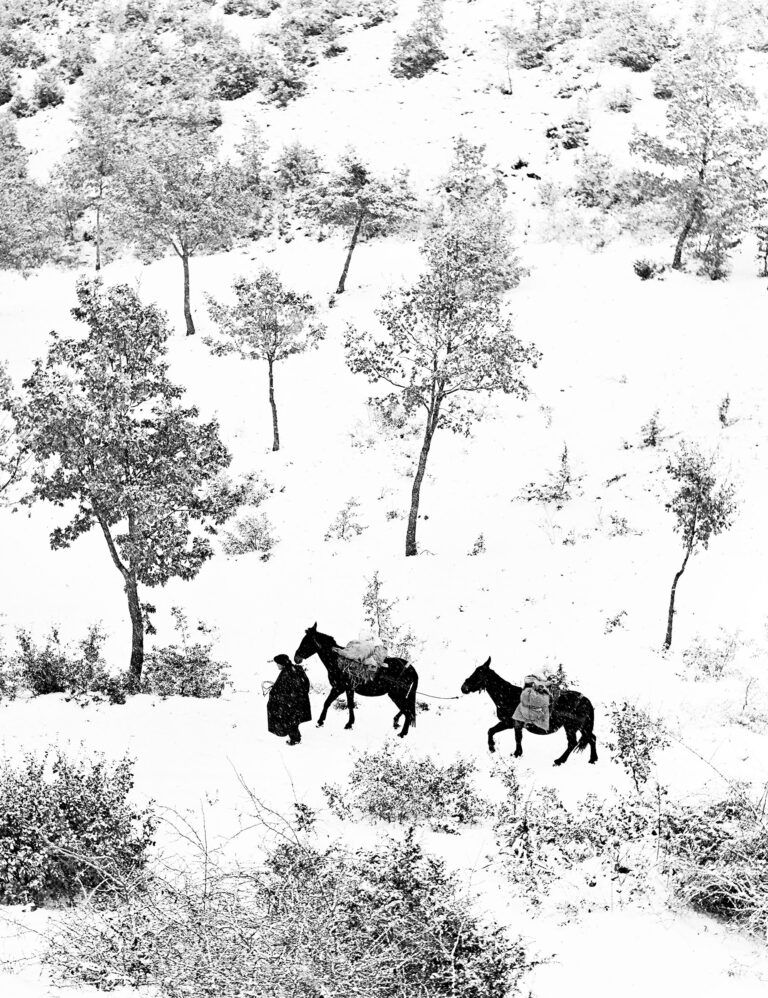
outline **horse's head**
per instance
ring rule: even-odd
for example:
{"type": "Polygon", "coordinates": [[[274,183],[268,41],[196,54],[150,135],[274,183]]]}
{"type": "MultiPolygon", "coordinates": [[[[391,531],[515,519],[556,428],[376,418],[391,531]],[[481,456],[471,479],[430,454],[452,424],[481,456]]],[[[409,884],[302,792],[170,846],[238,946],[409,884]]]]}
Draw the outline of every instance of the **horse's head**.
{"type": "Polygon", "coordinates": [[[465,680],[461,687],[461,692],[465,694],[483,691],[486,687],[490,668],[491,658],[489,657],[482,665],[475,669],[473,673],[465,680]]]}
{"type": "Polygon", "coordinates": [[[294,661],[297,665],[318,652],[318,642],[317,621],[309,628],[307,628],[299,646],[296,651],[294,657],[294,661]]]}

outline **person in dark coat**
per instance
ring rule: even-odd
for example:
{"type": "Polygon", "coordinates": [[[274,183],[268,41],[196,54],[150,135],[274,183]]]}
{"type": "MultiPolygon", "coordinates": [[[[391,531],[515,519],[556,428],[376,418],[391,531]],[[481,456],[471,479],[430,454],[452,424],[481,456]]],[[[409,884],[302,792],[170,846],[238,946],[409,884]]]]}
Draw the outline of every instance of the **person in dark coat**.
{"type": "Polygon", "coordinates": [[[289,745],[298,744],[301,740],[299,725],[311,720],[311,708],[309,696],[309,680],[304,669],[295,663],[286,654],[279,654],[272,660],[280,667],[280,672],[269,693],[267,703],[268,731],[279,737],[289,737],[289,745]]]}

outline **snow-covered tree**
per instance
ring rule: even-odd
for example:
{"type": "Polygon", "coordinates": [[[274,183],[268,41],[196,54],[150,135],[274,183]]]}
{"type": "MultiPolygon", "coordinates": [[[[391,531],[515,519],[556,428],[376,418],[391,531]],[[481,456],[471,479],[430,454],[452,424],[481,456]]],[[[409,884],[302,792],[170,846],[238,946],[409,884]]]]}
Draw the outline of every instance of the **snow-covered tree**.
{"type": "Polygon", "coordinates": [[[644,0],[628,0],[628,2],[613,6],[606,20],[606,25],[602,38],[602,46],[603,54],[608,60],[637,72],[647,72],[662,58],[665,48],[670,44],[667,29],[655,16],[649,4],[644,0]]]}
{"type": "Polygon", "coordinates": [[[693,42],[688,59],[678,62],[667,110],[667,133],[664,139],[645,133],[636,133],[631,148],[644,159],[663,169],[645,173],[642,178],[647,196],[662,205],[670,229],[677,235],[672,266],[681,269],[686,245],[690,237],[699,237],[699,253],[707,273],[713,277],[722,277],[728,252],[751,223],[762,190],[758,161],[764,151],[768,132],[755,119],[756,101],[753,91],[739,81],[735,55],[706,38],[693,42]]]}
{"type": "Polygon", "coordinates": [[[205,341],[215,355],[237,354],[247,360],[266,361],[268,372],[269,397],[273,426],[273,451],[279,450],[280,442],[277,410],[274,387],[274,365],[288,358],[317,346],[325,334],[325,327],[314,319],[317,310],[308,295],[301,295],[284,287],[277,273],[264,268],[253,280],[241,276],[232,283],[236,301],[233,305],[222,304],[208,296],[209,312],[219,328],[219,336],[205,341]]]}
{"type": "Polygon", "coordinates": [[[13,401],[14,397],[11,381],[4,366],[0,361],[0,504],[6,502],[13,486],[21,479],[27,454],[16,428],[12,415],[13,401]]]}
{"type": "Polygon", "coordinates": [[[436,197],[428,214],[423,251],[432,270],[441,274],[446,287],[452,283],[454,295],[471,297],[496,296],[516,286],[521,277],[521,266],[511,239],[511,225],[505,210],[506,190],[500,173],[486,163],[484,145],[475,145],[460,137],[455,141],[452,161],[446,174],[440,181],[436,197]]]}
{"type": "Polygon", "coordinates": [[[0,113],[0,269],[26,270],[40,265],[58,254],[58,235],[52,221],[51,202],[46,190],[28,175],[28,153],[19,140],[13,120],[6,113],[0,113]]]}
{"type": "Polygon", "coordinates": [[[457,293],[460,284],[446,259],[446,266],[436,269],[431,267],[413,287],[386,296],[384,307],[377,312],[381,328],[374,332],[348,329],[345,342],[349,367],[355,372],[365,374],[371,382],[390,388],[382,403],[401,399],[409,413],[421,412],[424,422],[422,445],[414,475],[405,547],[406,557],[417,554],[416,533],[421,488],[433,439],[440,428],[467,435],[482,414],[475,398],[498,391],[524,398],[528,392],[521,375],[524,366],[537,363],[538,350],[522,344],[513,334],[511,320],[505,311],[497,294],[476,292],[479,286],[488,287],[485,281],[473,286],[471,282],[457,293]]]}
{"type": "Polygon", "coordinates": [[[88,328],[85,336],[69,338],[52,333],[46,359],[37,361],[30,377],[22,384],[26,394],[13,406],[16,422],[35,463],[30,501],[43,500],[70,511],[68,522],[51,532],[51,547],[66,548],[93,527],[101,529],[112,561],[123,581],[132,629],[130,678],[138,686],[143,663],[146,608],[140,601],[139,586],[160,587],[173,578],[192,579],[213,552],[208,535],[232,514],[237,503],[234,489],[213,488],[216,477],[230,464],[230,457],[220,439],[217,422],[200,422],[197,408],[182,405],[183,390],[168,379],[165,353],[170,330],[165,315],[156,306],[143,306],[133,289],[120,285],[103,291],[98,283],[79,283],[74,317],[88,328]]]}
{"type": "Polygon", "coordinates": [[[190,302],[190,259],[197,254],[228,249],[236,237],[252,227],[255,207],[241,172],[231,165],[220,161],[216,142],[210,134],[193,131],[172,133],[166,128],[145,137],[120,172],[118,189],[119,211],[118,224],[123,237],[136,248],[144,259],[155,259],[172,250],[181,260],[184,282],[183,303],[187,335],[194,335],[195,329],[190,302]]]}
{"type": "Polygon", "coordinates": [[[126,116],[126,108],[123,82],[118,75],[107,72],[94,72],[85,82],[83,95],[74,114],[75,133],[73,142],[63,159],[57,166],[53,176],[54,186],[70,236],[74,237],[74,223],[85,212],[91,212],[93,221],[93,240],[95,251],[95,270],[100,270],[104,261],[105,221],[108,226],[113,205],[114,180],[129,143],[130,128],[126,116]]]}
{"type": "Polygon", "coordinates": [[[416,207],[416,198],[409,186],[407,169],[396,173],[390,178],[377,177],[351,148],[342,157],[337,171],[320,175],[311,191],[301,201],[301,211],[322,224],[352,232],[347,255],[336,293],[343,294],[353,252],[360,238],[383,236],[399,230],[414,218],[416,207]]]}
{"type": "Polygon", "coordinates": [[[691,555],[698,548],[707,549],[711,538],[719,534],[731,526],[736,509],[734,486],[727,481],[719,479],[714,459],[701,453],[696,447],[684,443],[666,469],[677,489],[666,508],[675,515],[674,529],[682,536],[684,556],[681,566],[674,576],[670,598],[664,648],[668,649],[672,642],[676,590],[691,555]]]}
{"type": "Polygon", "coordinates": [[[415,19],[405,34],[396,39],[392,60],[392,72],[394,76],[408,78],[421,78],[446,57],[442,44],[445,34],[443,19],[444,0],[421,0],[415,19]]]}

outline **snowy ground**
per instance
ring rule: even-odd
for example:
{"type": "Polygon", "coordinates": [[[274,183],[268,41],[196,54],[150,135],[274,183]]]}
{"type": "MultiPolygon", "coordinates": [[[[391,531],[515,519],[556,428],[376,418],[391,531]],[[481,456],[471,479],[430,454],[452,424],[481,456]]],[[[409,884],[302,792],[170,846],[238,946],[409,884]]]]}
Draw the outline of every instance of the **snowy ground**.
{"type": "MultiPolygon", "coordinates": [[[[169,607],[179,605],[218,628],[217,654],[232,664],[234,690],[215,703],[137,697],[123,707],[69,704],[59,697],[0,704],[0,749],[9,756],[59,743],[74,752],[130,753],[136,760],[136,793],[228,840],[250,820],[239,777],[278,810],[299,799],[323,810],[322,783],[342,781],[355,753],[391,738],[391,707],[365,700],[353,732],[343,731],[344,715],[333,710],[323,731],[307,725],[301,747],[291,748],[267,733],[261,683],[274,678],[273,654],[293,651],[312,622],[342,640],[358,635],[366,580],[378,569],[400,617],[424,642],[417,665],[424,693],[455,697],[464,678],[490,654],[499,672],[516,682],[535,665],[561,663],[597,706],[598,766],[577,755],[557,771],[551,765],[565,738],[527,739],[519,773],[526,792],[552,785],[567,802],[628,789],[606,746],[605,710],[612,701],[629,700],[662,717],[679,739],[661,757],[658,776],[680,800],[723,792],[723,778],[765,783],[768,634],[766,627],[764,496],[768,487],[765,380],[768,366],[765,283],[754,276],[753,247],[745,246],[727,283],[674,272],[663,281],[639,282],[631,268],[637,256],[669,257],[669,242],[643,247],[619,238],[598,251],[564,237],[545,242],[548,221],[533,180],[512,180],[511,209],[517,217],[521,258],[531,273],[511,296],[518,334],[544,353],[527,402],[493,401],[471,439],[437,436],[423,493],[419,558],[401,557],[414,443],[373,442],[365,408],[366,384],[346,371],[341,344],[346,323],[366,324],[384,289],[411,278],[420,264],[416,244],[391,239],[360,245],[353,260],[346,294],[323,315],[330,335],[318,352],[286,362],[277,373],[283,450],[272,454],[264,371],[233,360],[212,359],[202,343],[182,336],[180,267],[174,258],[145,267],[123,260],[106,268],[105,280],[138,282],[143,298],[165,306],[180,332],[172,347],[172,373],[206,415],[216,413],[238,470],[258,469],[276,489],[264,507],[279,539],[273,559],[216,557],[192,583],[174,583],[151,596],[159,607],[160,640],[169,640],[169,607]],[[665,451],[640,448],[640,428],[657,408],[671,448],[682,437],[716,450],[738,486],[740,511],[733,528],[692,561],[680,585],[674,649],[666,659],[660,653],[669,587],[681,556],[666,502],[665,451]],[[680,655],[696,636],[715,639],[721,628],[740,634],[741,647],[730,674],[719,682],[692,682],[680,655]],[[558,513],[517,498],[522,488],[554,471],[565,443],[583,494],[558,513]],[[351,496],[360,500],[364,533],[346,544],[322,539],[332,519],[351,496]],[[626,518],[634,535],[610,537],[611,516],[626,518]],[[722,429],[717,405],[729,393],[734,423],[722,429]],[[623,611],[623,626],[606,634],[606,621],[623,611]],[[480,532],[488,551],[467,557],[480,532]]],[[[517,71],[514,96],[501,95],[489,40],[498,12],[495,0],[447,0],[450,60],[423,81],[397,81],[387,73],[392,36],[409,21],[415,4],[408,0],[398,21],[349,36],[349,51],[317,67],[309,94],[284,110],[263,110],[249,96],[226,107],[224,138],[234,143],[245,113],[257,113],[274,150],[296,136],[332,158],[351,143],[382,170],[407,165],[423,191],[444,169],[455,134],[487,143],[489,159],[507,168],[520,156],[549,181],[567,177],[573,163],[565,152],[553,158],[543,131],[566,114],[556,93],[569,73],[598,77],[602,88],[591,92],[593,147],[624,158],[631,125],[662,121],[647,78],[579,58],[556,74],[517,71]],[[641,98],[630,116],[605,111],[600,94],[619,82],[631,84],[641,98]]],[[[506,920],[543,962],[523,983],[534,998],[678,993],[739,998],[764,993],[768,972],[766,949],[704,918],[657,903],[629,906],[603,891],[571,918],[553,902],[538,918],[525,913],[486,867],[493,837],[480,832],[454,837],[426,834],[425,841],[471,879],[489,913],[506,920]]],[[[57,511],[37,508],[30,513],[0,514],[2,624],[10,639],[18,626],[77,638],[92,621],[104,622],[111,660],[122,666],[129,635],[120,581],[96,533],[80,539],[70,551],[50,552],[47,537],[57,511]]],[[[43,269],[27,278],[0,273],[0,354],[17,380],[44,349],[48,330],[69,331],[76,274],[43,269]]],[[[268,261],[289,283],[327,302],[343,262],[344,242],[301,239],[193,261],[193,292],[200,335],[208,331],[202,293],[224,294],[232,278],[268,261]]],[[[481,695],[431,704],[399,751],[449,760],[458,754],[477,758],[484,781],[490,769],[484,734],[494,720],[491,702],[481,695]]],[[[67,130],[67,106],[22,123],[41,172],[56,157],[67,130]]],[[[0,930],[0,952],[12,956],[33,947],[47,915],[9,909],[0,930]]],[[[34,960],[0,979],[0,993],[13,998],[60,996],[34,960]]],[[[327,685],[315,658],[307,668],[319,692],[327,685]]],[[[252,831],[231,843],[246,853],[258,846],[252,831]]],[[[498,736],[499,751],[512,750],[511,732],[498,736]]],[[[754,86],[766,90],[764,68],[758,68],[754,86]]]]}

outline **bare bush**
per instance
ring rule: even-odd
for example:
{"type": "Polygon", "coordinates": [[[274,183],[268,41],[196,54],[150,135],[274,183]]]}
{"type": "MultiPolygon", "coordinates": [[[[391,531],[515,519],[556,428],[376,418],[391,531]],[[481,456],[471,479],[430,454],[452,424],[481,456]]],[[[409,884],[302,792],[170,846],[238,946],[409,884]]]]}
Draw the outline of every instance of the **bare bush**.
{"type": "Polygon", "coordinates": [[[502,998],[513,990],[527,964],[523,949],[496,927],[479,922],[454,879],[440,861],[424,854],[410,832],[403,842],[388,841],[376,849],[349,850],[338,844],[321,847],[311,837],[312,812],[299,804],[298,825],[279,829],[280,843],[269,852],[263,869],[220,870],[205,856],[204,874],[171,879],[151,878],[124,894],[118,906],[107,911],[87,904],[59,924],[47,957],[58,977],[103,987],[153,985],[164,998],[245,998],[295,998],[326,994],[347,995],[351,998],[403,998],[417,994],[423,998],[502,998]]]}

